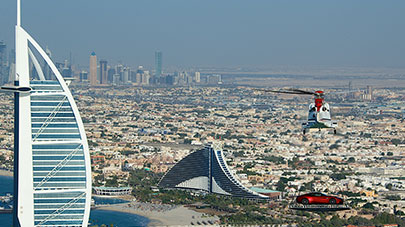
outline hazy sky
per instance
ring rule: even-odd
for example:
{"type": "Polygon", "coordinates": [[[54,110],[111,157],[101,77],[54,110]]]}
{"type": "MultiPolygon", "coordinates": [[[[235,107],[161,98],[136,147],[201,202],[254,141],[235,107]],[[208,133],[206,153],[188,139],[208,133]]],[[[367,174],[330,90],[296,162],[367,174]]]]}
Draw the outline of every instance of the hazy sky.
{"type": "MultiPolygon", "coordinates": [[[[23,10],[22,26],[44,47],[49,45],[55,60],[60,61],[68,58],[71,50],[76,64],[88,65],[89,54],[94,50],[99,57],[114,63],[120,61],[131,66],[142,65],[153,65],[155,50],[162,50],[164,67],[171,66],[278,66],[334,66],[405,67],[405,1],[401,0],[317,0],[161,0],[23,0],[23,10]]],[[[0,9],[0,40],[4,40],[9,46],[14,45],[14,32],[16,5],[15,0],[1,0],[0,9]]]]}

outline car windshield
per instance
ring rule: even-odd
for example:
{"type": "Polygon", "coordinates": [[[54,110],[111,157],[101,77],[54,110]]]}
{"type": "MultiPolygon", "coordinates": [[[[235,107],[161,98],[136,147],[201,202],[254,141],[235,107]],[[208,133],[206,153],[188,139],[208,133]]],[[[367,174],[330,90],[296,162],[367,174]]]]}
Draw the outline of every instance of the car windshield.
{"type": "Polygon", "coordinates": [[[310,193],[307,195],[312,196],[319,196],[317,197],[323,196],[327,196],[325,194],[317,192],[313,193],[310,193]]]}

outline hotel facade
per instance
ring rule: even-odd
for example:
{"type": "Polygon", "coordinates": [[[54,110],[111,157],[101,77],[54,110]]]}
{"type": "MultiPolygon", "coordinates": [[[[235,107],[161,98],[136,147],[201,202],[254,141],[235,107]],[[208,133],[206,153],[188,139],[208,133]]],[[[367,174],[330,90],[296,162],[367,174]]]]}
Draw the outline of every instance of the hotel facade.
{"type": "Polygon", "coordinates": [[[269,197],[251,190],[241,184],[239,180],[234,176],[226,163],[222,150],[218,145],[208,145],[208,146],[193,152],[181,160],[169,170],[165,174],[159,182],[159,186],[163,188],[174,189],[188,189],[236,197],[241,197],[249,199],[269,199],[269,197]]]}
{"type": "Polygon", "coordinates": [[[34,39],[21,27],[20,12],[20,0],[16,2],[18,9],[16,32],[16,71],[14,87],[15,91],[15,127],[14,205],[13,226],[87,226],[90,212],[91,192],[91,169],[88,144],[82,121],[76,104],[66,82],[50,58],[34,39]],[[51,78],[44,78],[43,67],[50,67],[52,74],[51,78]]]}

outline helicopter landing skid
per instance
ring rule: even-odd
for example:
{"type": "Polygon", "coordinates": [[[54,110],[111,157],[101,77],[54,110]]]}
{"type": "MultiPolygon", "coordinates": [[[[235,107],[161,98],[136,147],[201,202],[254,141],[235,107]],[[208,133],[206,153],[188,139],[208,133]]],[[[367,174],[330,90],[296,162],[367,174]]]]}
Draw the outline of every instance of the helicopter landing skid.
{"type": "Polygon", "coordinates": [[[308,132],[314,129],[318,129],[318,132],[321,132],[323,128],[324,129],[333,129],[333,134],[336,135],[337,133],[337,129],[334,127],[304,127],[303,130],[303,135],[304,135],[308,132]]]}

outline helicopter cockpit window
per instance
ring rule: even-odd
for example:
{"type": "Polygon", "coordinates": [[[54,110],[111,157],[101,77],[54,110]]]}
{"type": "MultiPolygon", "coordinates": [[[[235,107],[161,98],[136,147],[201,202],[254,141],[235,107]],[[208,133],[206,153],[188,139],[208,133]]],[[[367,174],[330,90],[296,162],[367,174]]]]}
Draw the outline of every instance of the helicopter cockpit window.
{"type": "Polygon", "coordinates": [[[324,108],[323,106],[322,111],[327,112],[325,111],[330,111],[325,107],[324,108]]]}

